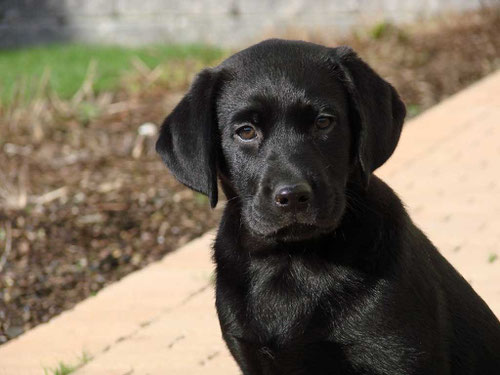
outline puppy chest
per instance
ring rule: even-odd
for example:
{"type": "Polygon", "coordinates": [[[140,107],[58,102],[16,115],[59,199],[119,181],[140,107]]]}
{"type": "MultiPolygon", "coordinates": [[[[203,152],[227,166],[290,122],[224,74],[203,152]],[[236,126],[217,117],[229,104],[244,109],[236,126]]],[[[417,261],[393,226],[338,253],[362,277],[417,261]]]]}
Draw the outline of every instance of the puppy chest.
{"type": "Polygon", "coordinates": [[[327,324],[323,318],[324,314],[322,301],[326,298],[324,290],[317,285],[316,276],[308,275],[297,275],[287,269],[278,272],[262,274],[252,280],[247,307],[250,327],[255,335],[265,342],[273,342],[279,344],[285,344],[291,342],[299,341],[307,335],[309,341],[314,338],[320,339],[327,324]]]}

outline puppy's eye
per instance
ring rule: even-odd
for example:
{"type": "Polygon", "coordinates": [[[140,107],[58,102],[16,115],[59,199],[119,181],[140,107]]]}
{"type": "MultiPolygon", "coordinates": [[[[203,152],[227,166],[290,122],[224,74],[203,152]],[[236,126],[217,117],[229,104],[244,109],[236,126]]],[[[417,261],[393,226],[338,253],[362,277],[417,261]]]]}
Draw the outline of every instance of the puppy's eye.
{"type": "Polygon", "coordinates": [[[238,136],[238,137],[245,141],[248,141],[254,139],[257,135],[257,133],[254,127],[247,125],[238,128],[236,132],[238,136]]]}
{"type": "Polygon", "coordinates": [[[320,116],[316,118],[315,122],[315,126],[320,129],[325,129],[329,127],[333,124],[333,119],[332,117],[324,116],[320,116]]]}

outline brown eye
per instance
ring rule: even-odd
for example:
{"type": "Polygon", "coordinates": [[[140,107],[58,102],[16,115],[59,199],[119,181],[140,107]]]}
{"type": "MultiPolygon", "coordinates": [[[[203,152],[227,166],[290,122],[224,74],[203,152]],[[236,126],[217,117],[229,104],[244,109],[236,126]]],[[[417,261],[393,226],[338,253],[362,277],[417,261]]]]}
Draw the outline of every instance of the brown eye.
{"type": "Polygon", "coordinates": [[[236,131],[236,134],[243,140],[247,141],[255,138],[257,134],[255,128],[252,127],[247,125],[240,128],[236,131]]]}
{"type": "Polygon", "coordinates": [[[315,122],[315,126],[320,129],[325,129],[329,127],[333,123],[333,119],[330,117],[324,116],[320,116],[316,118],[315,122]]]}

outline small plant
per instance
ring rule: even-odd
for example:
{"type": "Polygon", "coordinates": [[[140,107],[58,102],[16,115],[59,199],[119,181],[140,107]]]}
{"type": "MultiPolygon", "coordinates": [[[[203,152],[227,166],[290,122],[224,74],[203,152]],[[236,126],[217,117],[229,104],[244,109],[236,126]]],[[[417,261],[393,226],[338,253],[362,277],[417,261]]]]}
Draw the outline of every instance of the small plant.
{"type": "Polygon", "coordinates": [[[96,118],[101,114],[101,111],[99,107],[94,103],[85,101],[81,103],[80,103],[77,108],[77,118],[80,123],[84,125],[86,125],[96,118]]]}
{"type": "Polygon", "coordinates": [[[60,362],[58,366],[54,369],[49,370],[45,369],[44,370],[45,375],[66,375],[70,374],[76,370],[76,367],[69,365],[65,364],[64,362],[60,362]]]}
{"type": "Polygon", "coordinates": [[[68,375],[74,372],[79,369],[92,360],[92,356],[85,352],[83,352],[81,357],[78,359],[78,363],[74,365],[70,365],[65,363],[61,361],[57,367],[53,369],[44,369],[44,375],[68,375]]]}
{"type": "Polygon", "coordinates": [[[207,197],[206,196],[199,193],[195,193],[194,196],[196,203],[200,205],[206,205],[208,202],[209,201],[207,197]]]}
{"type": "Polygon", "coordinates": [[[488,262],[490,263],[494,263],[498,258],[498,255],[495,253],[491,253],[488,258],[488,262]]]}
{"type": "Polygon", "coordinates": [[[370,29],[370,34],[373,39],[378,40],[385,36],[393,27],[388,21],[382,21],[373,26],[371,30],[370,29]]]}
{"type": "Polygon", "coordinates": [[[422,109],[420,105],[416,104],[408,104],[407,107],[407,113],[409,118],[417,116],[418,114],[422,112],[422,109]]]}

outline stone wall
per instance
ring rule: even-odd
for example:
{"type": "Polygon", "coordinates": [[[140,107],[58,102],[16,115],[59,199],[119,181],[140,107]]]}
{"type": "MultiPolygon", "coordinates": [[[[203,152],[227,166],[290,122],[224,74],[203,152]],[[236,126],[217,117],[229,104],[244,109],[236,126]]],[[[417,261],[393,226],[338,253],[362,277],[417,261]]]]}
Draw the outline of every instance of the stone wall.
{"type": "Polygon", "coordinates": [[[325,32],[342,32],[356,25],[382,21],[405,22],[443,12],[462,10],[479,7],[486,0],[201,0],[0,0],[0,46],[7,47],[57,41],[76,41],[133,45],[148,43],[171,43],[198,42],[229,46],[238,46],[291,29],[296,30],[310,29],[325,32]]]}

